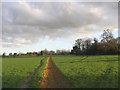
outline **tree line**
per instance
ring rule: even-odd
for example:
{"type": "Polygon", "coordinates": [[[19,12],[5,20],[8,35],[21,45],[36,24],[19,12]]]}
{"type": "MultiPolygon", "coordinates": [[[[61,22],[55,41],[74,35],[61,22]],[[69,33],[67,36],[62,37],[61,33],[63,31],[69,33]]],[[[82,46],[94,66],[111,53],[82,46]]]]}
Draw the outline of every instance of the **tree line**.
{"type": "Polygon", "coordinates": [[[43,50],[42,50],[38,52],[34,52],[20,53],[9,53],[9,55],[6,55],[6,53],[4,53],[3,52],[2,57],[14,57],[27,56],[40,56],[43,55],[41,56],[48,55],[66,55],[70,54],[70,50],[66,50],[64,49],[60,50],[56,50],[56,52],[52,50],[48,51],[50,50],[45,49],[43,50]]]}
{"type": "Polygon", "coordinates": [[[112,55],[120,53],[120,47],[119,49],[120,45],[120,37],[116,38],[114,38],[112,32],[108,29],[106,31],[105,29],[102,35],[101,34],[101,39],[99,42],[97,38],[94,38],[93,40],[89,38],[85,40],[81,38],[76,40],[75,39],[75,43],[72,50],[71,49],[71,54],[82,55],[112,55]]]}
{"type": "Polygon", "coordinates": [[[11,57],[24,56],[33,56],[48,55],[67,55],[71,54],[80,55],[110,55],[119,54],[120,52],[120,37],[116,38],[114,38],[112,33],[108,28],[106,31],[105,29],[102,35],[101,34],[101,38],[100,42],[97,38],[91,39],[92,38],[84,39],[80,38],[76,40],[75,39],[75,43],[72,50],[71,51],[69,50],[64,50],[66,49],[60,50],[56,50],[56,52],[52,50],[50,51],[46,49],[38,52],[34,52],[20,53],[9,53],[9,55],[7,55],[4,53],[3,52],[2,57],[6,57],[7,56],[11,57]]]}

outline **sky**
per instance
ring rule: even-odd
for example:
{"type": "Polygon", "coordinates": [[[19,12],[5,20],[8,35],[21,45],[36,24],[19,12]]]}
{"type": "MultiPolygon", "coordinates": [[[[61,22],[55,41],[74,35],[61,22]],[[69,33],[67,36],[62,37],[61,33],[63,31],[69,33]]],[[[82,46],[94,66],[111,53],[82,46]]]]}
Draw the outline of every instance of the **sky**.
{"type": "Polygon", "coordinates": [[[25,2],[19,1],[17,2],[6,2],[2,3],[2,10],[0,10],[1,13],[2,11],[2,41],[0,38],[0,42],[2,42],[2,51],[0,51],[0,53],[6,52],[5,53],[7,54],[11,52],[13,53],[18,52],[16,53],[22,52],[24,53],[32,51],[40,51],[45,49],[52,50],[62,49],[71,50],[74,44],[76,39],[81,38],[92,38],[96,37],[96,38],[100,39],[100,36],[103,32],[103,30],[110,29],[113,33],[114,37],[118,37],[118,3],[116,2],[64,2],[25,2]]]}

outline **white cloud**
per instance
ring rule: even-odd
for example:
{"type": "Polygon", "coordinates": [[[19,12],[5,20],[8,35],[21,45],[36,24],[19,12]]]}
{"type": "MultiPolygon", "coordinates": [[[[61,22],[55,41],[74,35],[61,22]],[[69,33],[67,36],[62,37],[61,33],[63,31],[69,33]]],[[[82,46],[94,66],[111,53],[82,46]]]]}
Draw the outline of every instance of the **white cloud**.
{"type": "Polygon", "coordinates": [[[115,3],[68,3],[46,3],[43,2],[39,3],[31,3],[20,2],[16,3],[4,3],[3,6],[3,38],[2,36],[3,42],[12,43],[11,45],[20,46],[24,44],[30,44],[36,42],[38,42],[41,38],[43,39],[47,36],[50,38],[48,39],[65,38],[71,38],[73,39],[77,37],[79,38],[79,37],[92,35],[95,33],[103,31],[105,29],[109,28],[113,29],[113,30],[117,28],[117,21],[118,17],[117,10],[117,2],[115,3]]]}
{"type": "Polygon", "coordinates": [[[21,44],[16,44],[16,46],[21,46],[21,44]]]}

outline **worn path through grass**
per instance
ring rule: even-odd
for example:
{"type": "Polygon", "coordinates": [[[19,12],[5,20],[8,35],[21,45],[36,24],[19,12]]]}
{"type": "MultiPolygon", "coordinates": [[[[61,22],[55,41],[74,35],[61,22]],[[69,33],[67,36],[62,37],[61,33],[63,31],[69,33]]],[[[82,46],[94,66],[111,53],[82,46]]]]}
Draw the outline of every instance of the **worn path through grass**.
{"type": "Polygon", "coordinates": [[[50,56],[47,60],[47,63],[45,69],[43,73],[43,80],[39,83],[41,83],[40,86],[40,88],[71,88],[70,84],[68,82],[65,78],[61,73],[52,60],[50,56]]]}

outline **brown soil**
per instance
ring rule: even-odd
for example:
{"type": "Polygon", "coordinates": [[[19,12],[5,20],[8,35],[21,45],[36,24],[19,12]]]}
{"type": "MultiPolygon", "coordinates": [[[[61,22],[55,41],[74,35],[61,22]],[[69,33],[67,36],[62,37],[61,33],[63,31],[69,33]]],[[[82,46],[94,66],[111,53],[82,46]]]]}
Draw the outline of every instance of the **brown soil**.
{"type": "Polygon", "coordinates": [[[68,82],[65,78],[61,73],[52,60],[50,56],[47,60],[47,63],[45,69],[43,73],[43,79],[44,80],[40,81],[40,88],[71,88],[70,84],[68,82]]]}

